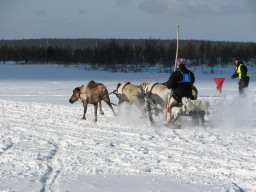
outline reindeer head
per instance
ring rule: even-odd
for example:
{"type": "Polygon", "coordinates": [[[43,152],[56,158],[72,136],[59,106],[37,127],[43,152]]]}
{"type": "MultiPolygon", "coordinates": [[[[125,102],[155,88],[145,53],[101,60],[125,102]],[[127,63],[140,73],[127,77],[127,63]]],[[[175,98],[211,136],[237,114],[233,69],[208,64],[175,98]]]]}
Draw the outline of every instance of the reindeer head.
{"type": "Polygon", "coordinates": [[[73,90],[73,94],[69,100],[70,103],[72,104],[77,101],[78,101],[78,100],[80,97],[82,85],[81,87],[77,87],[73,90]]]}

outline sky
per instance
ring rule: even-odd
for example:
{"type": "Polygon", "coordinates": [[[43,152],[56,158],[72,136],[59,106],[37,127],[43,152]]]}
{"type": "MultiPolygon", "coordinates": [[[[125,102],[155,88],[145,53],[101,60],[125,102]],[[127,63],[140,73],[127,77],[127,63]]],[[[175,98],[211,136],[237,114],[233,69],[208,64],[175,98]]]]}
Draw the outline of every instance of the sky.
{"type": "Polygon", "coordinates": [[[177,24],[180,24],[179,39],[186,39],[225,41],[256,42],[256,0],[71,0],[0,0],[0,39],[19,39],[52,38],[112,38],[139,39],[143,38],[162,39],[177,39],[177,24]]]}

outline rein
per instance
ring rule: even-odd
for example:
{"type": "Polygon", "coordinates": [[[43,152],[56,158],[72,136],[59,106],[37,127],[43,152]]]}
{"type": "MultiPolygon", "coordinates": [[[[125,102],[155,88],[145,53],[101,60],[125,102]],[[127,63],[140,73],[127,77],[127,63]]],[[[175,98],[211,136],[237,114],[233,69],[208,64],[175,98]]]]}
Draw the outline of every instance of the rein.
{"type": "Polygon", "coordinates": [[[83,87],[83,86],[78,89],[80,89],[79,94],[82,95],[80,94],[84,94],[86,93],[81,91],[83,87]]]}
{"type": "MultiPolygon", "coordinates": [[[[80,88],[80,94],[85,94],[85,93],[95,89],[100,88],[112,86],[118,85],[120,83],[117,83],[108,85],[104,86],[101,86],[90,89],[85,92],[82,92],[81,90],[83,86],[80,88]]],[[[125,81],[126,82],[135,82],[142,81],[157,80],[164,80],[169,78],[158,78],[156,79],[140,79],[125,81]]]]}

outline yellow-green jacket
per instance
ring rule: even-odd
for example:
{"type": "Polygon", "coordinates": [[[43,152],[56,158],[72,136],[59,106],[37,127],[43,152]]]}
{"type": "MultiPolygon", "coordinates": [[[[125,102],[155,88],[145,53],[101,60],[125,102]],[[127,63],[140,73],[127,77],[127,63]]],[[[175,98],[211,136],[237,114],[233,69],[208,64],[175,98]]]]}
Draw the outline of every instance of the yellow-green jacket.
{"type": "Polygon", "coordinates": [[[240,80],[244,81],[248,81],[249,77],[249,74],[247,68],[243,63],[244,62],[240,62],[240,64],[236,67],[236,71],[235,72],[232,76],[234,78],[239,77],[240,80]]]}

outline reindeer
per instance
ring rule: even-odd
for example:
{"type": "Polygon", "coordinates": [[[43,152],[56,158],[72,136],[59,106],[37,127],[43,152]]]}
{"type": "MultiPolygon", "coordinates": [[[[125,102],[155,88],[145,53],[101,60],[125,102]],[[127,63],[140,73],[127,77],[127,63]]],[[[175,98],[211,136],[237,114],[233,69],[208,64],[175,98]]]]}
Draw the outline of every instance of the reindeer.
{"type": "Polygon", "coordinates": [[[129,82],[123,82],[121,85],[120,82],[117,86],[116,91],[116,95],[119,99],[118,105],[119,103],[119,105],[126,102],[129,103],[134,103],[144,115],[145,111],[144,108],[145,100],[143,91],[140,86],[132,84],[129,82]]]}
{"type": "Polygon", "coordinates": [[[69,100],[70,103],[72,104],[80,99],[81,102],[83,103],[84,111],[83,115],[82,120],[86,120],[87,105],[89,104],[93,104],[94,106],[94,113],[95,117],[94,122],[97,122],[97,116],[98,102],[99,104],[99,108],[100,112],[98,112],[102,115],[104,115],[104,113],[102,110],[101,100],[104,100],[110,108],[115,116],[116,114],[110,102],[109,94],[108,93],[107,89],[104,84],[100,83],[97,83],[92,80],[85,85],[86,86],[77,87],[73,90],[73,94],[69,100]]]}

